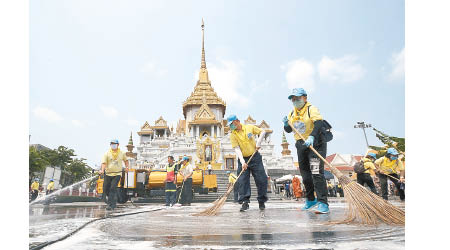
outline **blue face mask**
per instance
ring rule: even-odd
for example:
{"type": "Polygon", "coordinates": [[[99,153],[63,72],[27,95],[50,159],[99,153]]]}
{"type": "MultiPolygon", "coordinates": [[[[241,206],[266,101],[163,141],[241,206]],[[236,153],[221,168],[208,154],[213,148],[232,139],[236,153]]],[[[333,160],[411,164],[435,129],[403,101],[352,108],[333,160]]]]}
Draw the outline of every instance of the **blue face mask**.
{"type": "Polygon", "coordinates": [[[398,159],[398,157],[396,156],[391,156],[390,160],[391,159],[393,161],[398,159]]]}
{"type": "Polygon", "coordinates": [[[234,124],[230,124],[230,128],[232,131],[236,129],[236,126],[234,124]]]}
{"type": "Polygon", "coordinates": [[[305,105],[305,101],[304,103],[303,99],[299,99],[301,100],[297,100],[293,101],[293,104],[295,108],[300,109],[305,105]]]}
{"type": "Polygon", "coordinates": [[[111,148],[114,150],[118,148],[118,145],[116,144],[111,144],[111,148]]]}

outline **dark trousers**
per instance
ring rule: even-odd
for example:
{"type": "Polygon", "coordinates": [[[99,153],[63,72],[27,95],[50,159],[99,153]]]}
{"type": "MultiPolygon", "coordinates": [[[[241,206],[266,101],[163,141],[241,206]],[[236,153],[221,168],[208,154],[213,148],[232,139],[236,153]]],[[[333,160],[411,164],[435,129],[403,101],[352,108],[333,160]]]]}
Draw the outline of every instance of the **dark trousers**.
{"type": "MultiPolygon", "coordinates": [[[[262,156],[257,151],[254,156],[248,165],[247,170],[242,173],[237,182],[239,189],[239,196],[238,200],[240,203],[245,202],[250,202],[251,191],[250,182],[250,171],[254,179],[257,189],[258,196],[257,197],[258,202],[265,202],[268,200],[267,193],[267,187],[268,183],[267,178],[263,164],[262,160],[262,156]]],[[[238,159],[238,165],[237,174],[239,175],[242,169],[242,163],[238,159]]],[[[250,157],[244,157],[244,159],[247,163],[250,157]]]]}
{"type": "Polygon", "coordinates": [[[36,190],[32,190],[31,201],[32,201],[36,199],[38,195],[38,191],[36,190]]]}
{"type": "Polygon", "coordinates": [[[388,178],[393,182],[397,189],[401,200],[404,200],[405,198],[405,194],[404,189],[401,189],[400,187],[401,183],[395,179],[393,178],[391,178],[391,176],[399,179],[399,175],[395,174],[386,175],[382,174],[378,174],[379,179],[380,181],[381,191],[383,199],[388,200],[388,182],[387,180],[388,178]]]}
{"type": "MultiPolygon", "coordinates": [[[[324,175],[324,162],[311,150],[307,147],[303,145],[304,141],[302,140],[297,140],[296,144],[299,167],[305,189],[305,195],[309,201],[313,201],[315,198],[314,192],[316,192],[318,201],[324,203],[328,205],[327,200],[327,188],[326,181],[324,175]]],[[[327,143],[320,143],[315,138],[314,143],[314,147],[319,154],[324,158],[326,157],[327,143]]]]}
{"type": "Polygon", "coordinates": [[[233,194],[234,192],[234,202],[238,202],[239,198],[239,184],[237,181],[234,185],[233,194]]]}
{"type": "Polygon", "coordinates": [[[107,203],[109,207],[114,208],[116,207],[117,197],[117,187],[119,180],[120,182],[121,175],[113,176],[111,176],[105,175],[104,180],[103,191],[104,197],[108,197],[107,203]]]}
{"type": "Polygon", "coordinates": [[[190,204],[192,201],[192,178],[188,178],[185,182],[184,180],[183,188],[181,191],[181,195],[179,203],[184,204],[190,204]]]}
{"type": "Polygon", "coordinates": [[[165,205],[167,206],[170,205],[174,205],[176,202],[176,184],[172,182],[166,182],[165,187],[165,195],[166,201],[165,205]]]}
{"type": "Polygon", "coordinates": [[[336,197],[336,196],[334,188],[328,188],[329,197],[336,197]]]}
{"type": "Polygon", "coordinates": [[[289,198],[291,197],[291,193],[289,188],[285,189],[286,191],[286,197],[289,198]]]}
{"type": "Polygon", "coordinates": [[[373,180],[369,173],[360,173],[362,174],[357,174],[357,183],[358,183],[363,186],[364,186],[365,182],[366,183],[373,193],[378,194],[373,180]]]}

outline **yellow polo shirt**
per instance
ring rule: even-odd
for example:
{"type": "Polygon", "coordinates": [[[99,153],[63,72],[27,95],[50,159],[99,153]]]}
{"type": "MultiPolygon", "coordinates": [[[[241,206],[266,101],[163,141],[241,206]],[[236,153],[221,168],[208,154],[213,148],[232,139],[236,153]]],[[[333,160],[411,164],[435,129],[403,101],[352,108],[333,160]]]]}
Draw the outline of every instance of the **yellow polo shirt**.
{"type": "Polygon", "coordinates": [[[31,189],[34,190],[38,190],[39,188],[39,183],[37,182],[33,182],[31,185],[31,189]]]}
{"type": "Polygon", "coordinates": [[[253,125],[245,125],[241,124],[242,128],[242,129],[238,131],[237,129],[231,132],[230,139],[232,148],[239,146],[242,153],[244,157],[248,157],[252,155],[256,150],[256,143],[253,134],[259,135],[262,131],[263,130],[253,125]]]}
{"type": "MultiPolygon", "coordinates": [[[[306,139],[310,135],[314,128],[314,121],[321,120],[323,119],[318,109],[314,106],[307,102],[302,109],[299,110],[296,108],[289,114],[288,119],[298,131],[306,139]],[[308,113],[308,107],[310,107],[309,110],[309,116],[308,113]]],[[[302,138],[294,132],[294,136],[295,140],[299,140],[302,138]]]]}
{"type": "Polygon", "coordinates": [[[397,160],[392,161],[387,157],[382,157],[378,159],[374,162],[380,167],[381,172],[385,174],[400,174],[400,172],[404,170],[404,166],[401,160],[397,159],[397,160]]]}
{"type": "Polygon", "coordinates": [[[374,164],[373,163],[370,159],[364,157],[362,160],[364,163],[364,168],[367,170],[363,173],[370,173],[368,174],[374,175],[374,170],[376,169],[374,164]]]}
{"type": "Polygon", "coordinates": [[[123,162],[128,160],[126,154],[118,149],[120,151],[119,152],[116,159],[115,160],[111,151],[113,150],[108,150],[108,152],[106,152],[102,158],[102,164],[105,163],[106,165],[105,173],[109,176],[115,176],[123,174],[121,173],[123,166],[123,162]]]}
{"type": "Polygon", "coordinates": [[[54,188],[54,182],[50,182],[47,186],[47,190],[53,190],[54,188]]]}

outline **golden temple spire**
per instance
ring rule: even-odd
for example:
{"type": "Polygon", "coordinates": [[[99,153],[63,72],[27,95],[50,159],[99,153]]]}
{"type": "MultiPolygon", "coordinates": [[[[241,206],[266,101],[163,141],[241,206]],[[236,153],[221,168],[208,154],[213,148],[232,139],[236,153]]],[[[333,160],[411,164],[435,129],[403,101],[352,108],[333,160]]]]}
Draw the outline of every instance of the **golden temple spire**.
{"type": "Polygon", "coordinates": [[[209,85],[209,81],[208,72],[206,66],[205,54],[204,43],[204,22],[202,17],[202,26],[201,24],[202,32],[202,51],[201,62],[201,66],[199,74],[199,82],[208,83],[209,85]]]}
{"type": "Polygon", "coordinates": [[[202,69],[206,69],[205,53],[204,46],[204,21],[202,17],[202,26],[201,24],[202,32],[202,50],[201,63],[201,67],[202,69]]]}

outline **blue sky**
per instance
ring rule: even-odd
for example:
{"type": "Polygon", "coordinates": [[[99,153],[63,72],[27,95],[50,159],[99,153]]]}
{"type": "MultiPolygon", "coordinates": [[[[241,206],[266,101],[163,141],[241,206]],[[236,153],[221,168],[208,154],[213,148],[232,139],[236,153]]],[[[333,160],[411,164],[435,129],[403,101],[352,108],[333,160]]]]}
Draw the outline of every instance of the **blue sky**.
{"type": "MultiPolygon", "coordinates": [[[[308,93],[309,100],[334,127],[335,139],[328,145],[328,153],[347,153],[360,154],[365,152],[365,142],[362,130],[352,128],[357,121],[364,121],[389,134],[405,137],[404,35],[405,31],[404,1],[135,1],[30,1],[30,125],[31,143],[39,143],[52,148],[62,145],[72,148],[92,166],[99,163],[101,156],[108,148],[109,138],[118,138],[124,147],[132,130],[135,145],[138,141],[137,132],[146,120],[151,124],[161,115],[172,124],[183,118],[181,105],[193,90],[196,80],[196,73],[200,67],[201,45],[201,17],[205,19],[205,44],[207,65],[212,84],[219,96],[227,102],[226,116],[233,113],[244,119],[250,114],[257,121],[265,120],[274,130],[272,139],[276,145],[276,154],[281,155],[282,118],[293,108],[287,98],[291,87],[304,87],[308,93]]],[[[381,145],[372,130],[368,130],[369,144],[381,145]]],[[[292,135],[287,135],[291,151],[295,149],[292,135]]]]}

